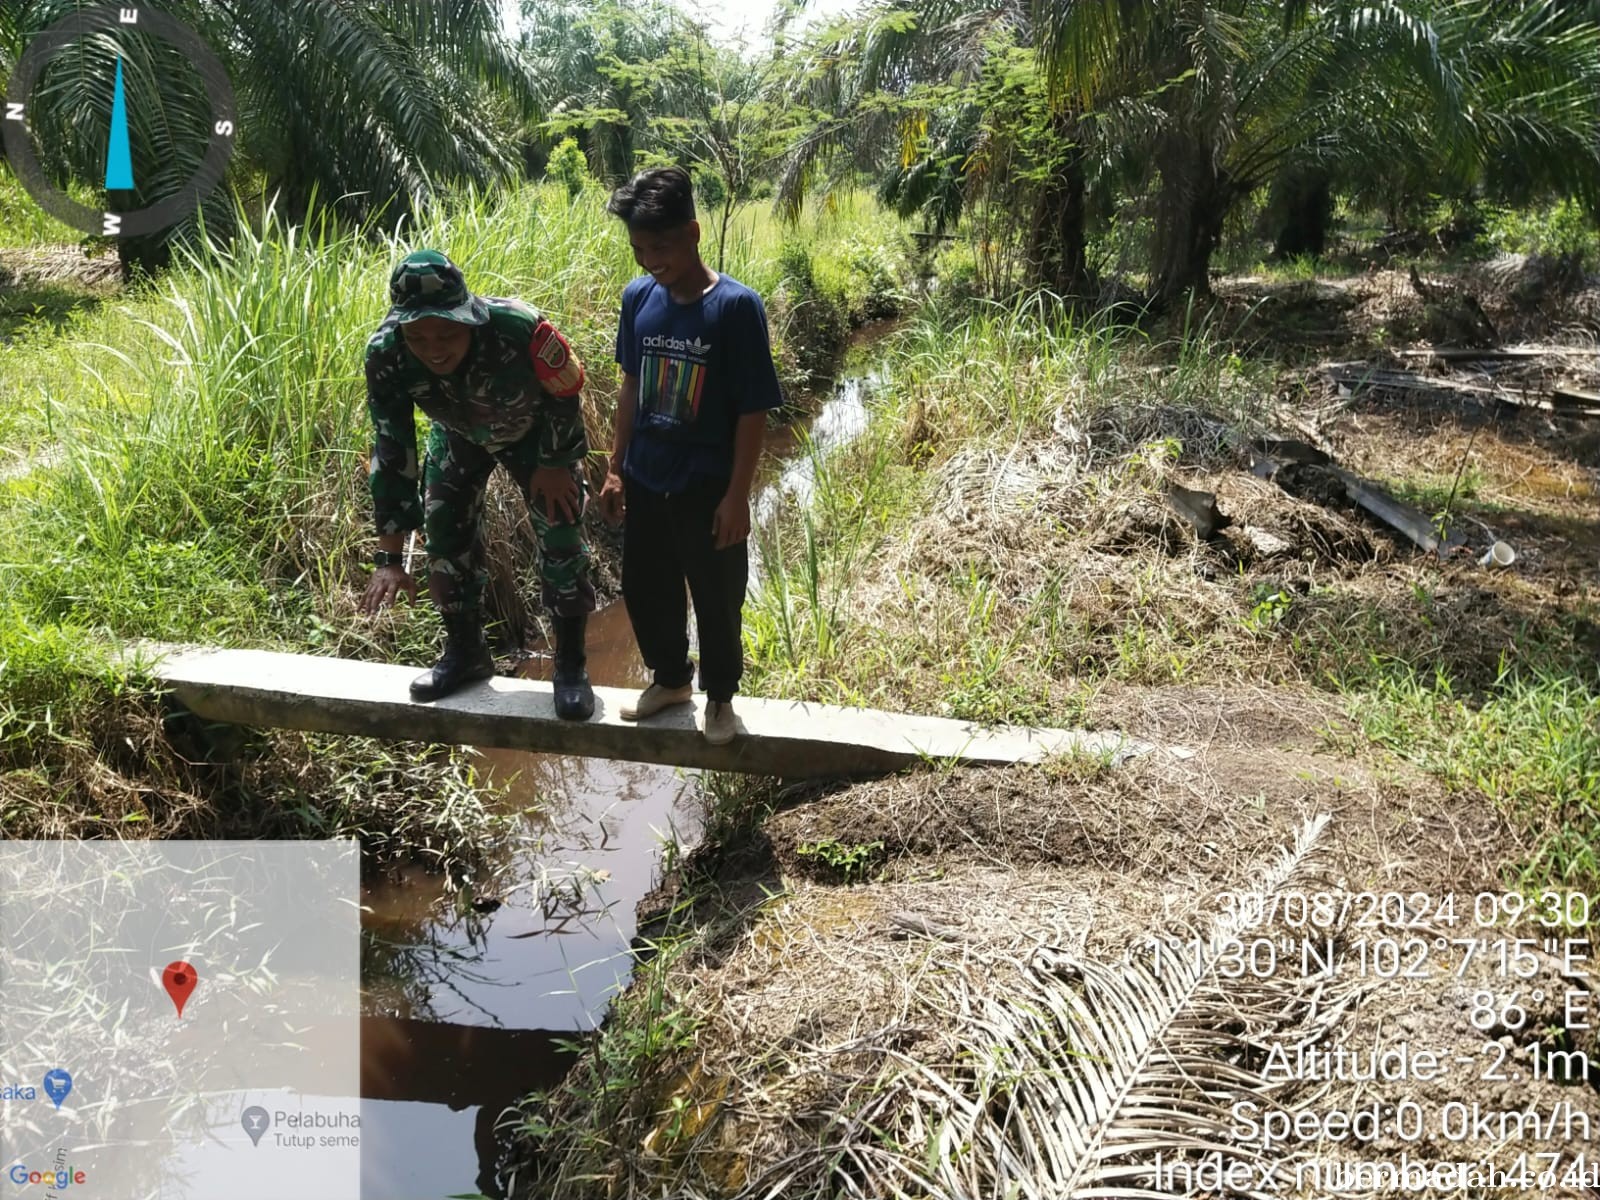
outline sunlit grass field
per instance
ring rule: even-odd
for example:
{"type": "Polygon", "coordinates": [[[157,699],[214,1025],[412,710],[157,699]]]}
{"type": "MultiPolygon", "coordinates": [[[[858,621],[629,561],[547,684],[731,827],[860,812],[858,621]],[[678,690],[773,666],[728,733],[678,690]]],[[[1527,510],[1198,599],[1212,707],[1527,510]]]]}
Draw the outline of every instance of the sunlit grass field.
{"type": "Polygon", "coordinates": [[[81,233],[57,220],[41,209],[26,192],[8,166],[0,163],[0,249],[48,244],[76,243],[84,237],[81,233]]]}

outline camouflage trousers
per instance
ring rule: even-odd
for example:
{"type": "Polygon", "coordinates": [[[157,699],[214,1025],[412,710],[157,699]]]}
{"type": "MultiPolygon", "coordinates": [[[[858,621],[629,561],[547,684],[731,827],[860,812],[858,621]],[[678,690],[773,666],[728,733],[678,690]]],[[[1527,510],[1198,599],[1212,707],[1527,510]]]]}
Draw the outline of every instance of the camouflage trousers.
{"type": "Polygon", "coordinates": [[[486,558],[482,526],[488,480],[497,463],[507,470],[527,504],[538,542],[543,605],[554,615],[573,616],[594,611],[596,602],[590,571],[590,556],[581,525],[582,512],[587,503],[587,487],[580,464],[569,468],[578,483],[579,521],[549,517],[544,501],[529,491],[538,462],[539,439],[537,431],[494,453],[435,422],[429,435],[425,468],[424,534],[430,574],[429,588],[436,607],[445,616],[475,617],[480,626],[485,620],[486,558]]]}

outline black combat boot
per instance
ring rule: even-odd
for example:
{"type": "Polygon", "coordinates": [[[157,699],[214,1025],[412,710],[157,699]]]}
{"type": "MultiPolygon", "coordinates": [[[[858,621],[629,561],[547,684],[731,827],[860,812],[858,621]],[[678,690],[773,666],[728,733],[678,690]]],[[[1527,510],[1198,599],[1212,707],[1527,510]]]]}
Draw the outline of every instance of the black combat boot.
{"type": "Polygon", "coordinates": [[[494,661],[486,640],[481,622],[475,617],[450,616],[445,618],[446,642],[442,655],[432,669],[416,677],[410,685],[410,695],[414,701],[423,702],[435,700],[452,693],[471,683],[491,677],[494,673],[494,661]]]}
{"type": "Polygon", "coordinates": [[[558,717],[565,720],[588,720],[594,712],[594,694],[587,674],[585,645],[587,613],[571,616],[555,616],[553,620],[555,639],[553,682],[555,709],[558,717]]]}

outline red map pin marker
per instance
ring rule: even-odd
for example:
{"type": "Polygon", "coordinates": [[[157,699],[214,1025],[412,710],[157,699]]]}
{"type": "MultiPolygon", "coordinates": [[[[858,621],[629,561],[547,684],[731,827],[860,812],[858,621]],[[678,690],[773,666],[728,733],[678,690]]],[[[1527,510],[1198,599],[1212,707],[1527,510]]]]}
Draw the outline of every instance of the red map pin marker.
{"type": "Polygon", "coordinates": [[[164,969],[162,977],[163,986],[175,1004],[178,1017],[182,1017],[184,1005],[197,984],[197,974],[191,965],[183,961],[175,961],[164,969]]]}

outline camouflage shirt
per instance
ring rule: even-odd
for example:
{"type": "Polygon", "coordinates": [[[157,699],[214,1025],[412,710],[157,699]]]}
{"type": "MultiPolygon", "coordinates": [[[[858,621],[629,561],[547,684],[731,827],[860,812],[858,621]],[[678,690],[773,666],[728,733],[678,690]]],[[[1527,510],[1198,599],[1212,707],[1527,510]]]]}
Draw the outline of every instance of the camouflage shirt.
{"type": "Polygon", "coordinates": [[[588,453],[579,397],[585,374],[581,362],[555,328],[537,312],[518,300],[488,297],[489,323],[473,328],[473,343],[459,369],[443,377],[430,370],[408,350],[398,323],[391,315],[370,339],[366,353],[367,404],[375,431],[369,478],[379,535],[419,528],[423,522],[415,414],[417,408],[434,421],[493,452],[535,434],[538,439],[538,462],[541,467],[571,466],[588,453]]]}

